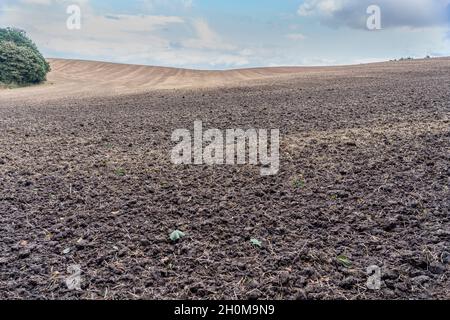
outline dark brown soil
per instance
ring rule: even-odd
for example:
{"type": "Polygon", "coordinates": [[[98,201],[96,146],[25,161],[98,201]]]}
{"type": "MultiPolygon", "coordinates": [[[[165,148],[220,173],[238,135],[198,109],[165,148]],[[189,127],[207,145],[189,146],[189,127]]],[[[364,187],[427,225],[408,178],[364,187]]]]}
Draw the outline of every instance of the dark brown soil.
{"type": "Polygon", "coordinates": [[[450,259],[450,59],[423,62],[392,63],[391,67],[378,68],[367,66],[336,74],[324,72],[313,75],[231,88],[179,91],[157,91],[139,95],[71,100],[11,102],[0,100],[0,298],[53,299],[222,299],[368,299],[450,299],[449,263],[450,259]],[[205,128],[280,128],[282,135],[280,174],[261,178],[258,166],[173,166],[170,160],[172,130],[182,128],[192,129],[194,120],[202,120],[205,128]],[[71,291],[66,288],[67,267],[79,263],[83,273],[82,291],[71,291]],[[379,291],[366,288],[366,267],[376,264],[382,268],[382,287],[379,291]],[[168,235],[176,229],[184,231],[187,236],[174,245],[168,235]],[[251,247],[250,238],[262,240],[263,248],[251,247]],[[352,265],[344,266],[337,256],[346,256],[352,265]]]}

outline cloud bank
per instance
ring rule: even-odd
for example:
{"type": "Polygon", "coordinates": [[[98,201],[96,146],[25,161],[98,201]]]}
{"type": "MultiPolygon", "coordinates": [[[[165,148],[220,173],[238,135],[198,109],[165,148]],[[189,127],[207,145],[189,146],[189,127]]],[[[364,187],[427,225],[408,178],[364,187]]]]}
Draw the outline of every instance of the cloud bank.
{"type": "Polygon", "coordinates": [[[228,42],[211,27],[206,19],[187,18],[175,15],[152,14],[155,8],[163,6],[166,2],[172,9],[175,5],[185,8],[191,8],[194,2],[187,0],[182,0],[169,2],[162,0],[140,0],[141,4],[149,9],[150,14],[113,14],[99,13],[94,10],[89,0],[19,0],[19,2],[10,1],[0,6],[0,26],[15,26],[26,30],[48,56],[66,56],[77,58],[139,64],[147,64],[177,66],[194,66],[207,64],[213,68],[217,66],[230,67],[242,66],[248,63],[246,55],[240,53],[236,46],[228,42]],[[67,30],[66,25],[66,7],[72,4],[78,4],[81,9],[81,30],[67,30]]]}
{"type": "Polygon", "coordinates": [[[254,0],[244,4],[222,1],[174,0],[138,0],[116,1],[94,0],[0,0],[0,27],[13,26],[26,30],[46,57],[55,57],[203,69],[226,69],[240,67],[347,64],[374,61],[387,60],[404,56],[423,57],[427,55],[439,56],[450,55],[450,35],[448,25],[450,9],[449,0],[330,0],[266,1],[263,5],[254,0]],[[366,29],[367,7],[375,3],[381,7],[382,31],[370,32],[366,29]],[[81,30],[70,30],[66,27],[67,5],[78,4],[81,8],[81,30]]]}
{"type": "Polygon", "coordinates": [[[322,23],[332,27],[344,26],[357,29],[362,29],[366,27],[367,9],[370,5],[378,5],[381,9],[382,24],[383,28],[387,28],[404,27],[413,28],[436,27],[448,24],[450,8],[450,0],[307,0],[298,8],[298,15],[317,17],[322,23]]]}

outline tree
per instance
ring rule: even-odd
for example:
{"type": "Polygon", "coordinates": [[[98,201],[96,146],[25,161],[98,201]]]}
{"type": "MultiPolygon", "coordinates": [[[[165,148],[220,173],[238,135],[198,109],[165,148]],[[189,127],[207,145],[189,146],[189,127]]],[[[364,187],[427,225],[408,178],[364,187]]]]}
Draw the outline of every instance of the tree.
{"type": "Polygon", "coordinates": [[[49,64],[38,50],[36,45],[27,37],[26,33],[22,30],[11,28],[0,28],[0,82],[8,84],[15,83],[21,85],[39,83],[46,80],[46,76],[50,69],[49,64]]]}

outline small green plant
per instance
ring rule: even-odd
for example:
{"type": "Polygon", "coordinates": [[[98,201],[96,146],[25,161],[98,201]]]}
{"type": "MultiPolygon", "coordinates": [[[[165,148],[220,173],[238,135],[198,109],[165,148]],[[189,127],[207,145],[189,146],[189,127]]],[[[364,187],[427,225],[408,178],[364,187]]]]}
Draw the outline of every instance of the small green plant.
{"type": "Polygon", "coordinates": [[[300,177],[296,179],[293,180],[295,181],[292,181],[292,187],[294,187],[294,189],[302,189],[304,188],[306,183],[304,179],[302,178],[304,177],[300,177]]]}
{"type": "Polygon", "coordinates": [[[126,171],[122,168],[119,168],[115,170],[115,174],[118,176],[122,176],[121,177],[126,175],[126,171]]]}
{"type": "Polygon", "coordinates": [[[250,240],[250,242],[253,246],[261,248],[262,246],[262,242],[257,239],[254,239],[254,238],[250,240]]]}
{"type": "Polygon", "coordinates": [[[336,201],[338,198],[338,196],[334,194],[330,196],[331,200],[336,201]]]}
{"type": "Polygon", "coordinates": [[[181,239],[187,235],[183,232],[179,230],[176,230],[172,232],[169,236],[169,237],[172,242],[175,242],[181,239]]]}
{"type": "Polygon", "coordinates": [[[337,257],[337,261],[342,265],[347,268],[350,268],[352,264],[349,258],[344,255],[341,255],[337,257]]]}

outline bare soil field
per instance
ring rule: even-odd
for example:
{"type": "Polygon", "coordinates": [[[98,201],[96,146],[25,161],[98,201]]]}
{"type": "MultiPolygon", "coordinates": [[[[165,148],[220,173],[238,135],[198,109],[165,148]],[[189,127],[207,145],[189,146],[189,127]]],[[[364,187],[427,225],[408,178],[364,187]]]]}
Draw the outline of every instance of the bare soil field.
{"type": "Polygon", "coordinates": [[[208,71],[134,65],[77,60],[49,59],[52,71],[48,76],[48,81],[44,85],[27,87],[19,90],[3,90],[2,96],[6,99],[24,99],[28,98],[50,100],[65,98],[79,98],[97,96],[101,97],[108,96],[115,96],[121,94],[133,94],[146,92],[157,89],[207,88],[218,87],[232,84],[237,85],[241,82],[271,78],[279,76],[298,75],[302,70],[311,73],[321,71],[323,68],[311,68],[289,67],[244,69],[220,71],[208,71]]]}
{"type": "Polygon", "coordinates": [[[54,60],[48,83],[42,86],[0,91],[0,298],[15,299],[409,299],[450,299],[449,263],[450,255],[450,59],[432,59],[345,67],[257,69],[211,72],[54,60]],[[183,128],[192,130],[194,120],[202,120],[206,129],[260,128],[281,130],[281,167],[277,175],[262,178],[256,166],[175,166],[170,159],[172,130],[183,128]],[[68,290],[64,280],[69,276],[67,268],[73,264],[81,265],[81,291],[68,290]],[[380,266],[382,273],[381,290],[367,288],[366,268],[372,265],[380,266]],[[169,233],[176,229],[184,231],[187,236],[177,243],[170,242],[169,233]],[[262,241],[262,248],[250,245],[251,237],[262,241]]]}

